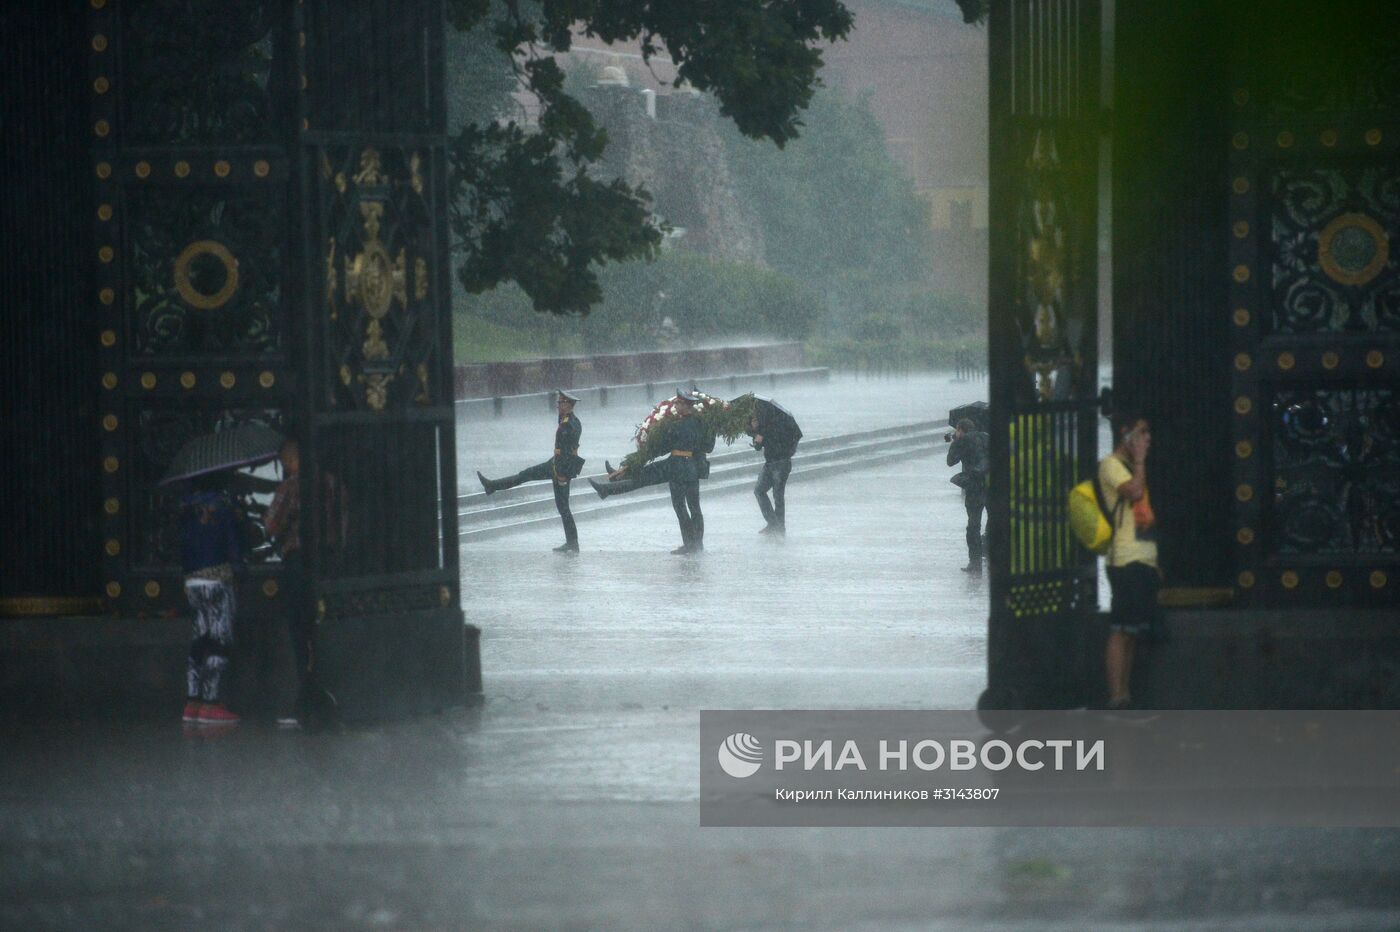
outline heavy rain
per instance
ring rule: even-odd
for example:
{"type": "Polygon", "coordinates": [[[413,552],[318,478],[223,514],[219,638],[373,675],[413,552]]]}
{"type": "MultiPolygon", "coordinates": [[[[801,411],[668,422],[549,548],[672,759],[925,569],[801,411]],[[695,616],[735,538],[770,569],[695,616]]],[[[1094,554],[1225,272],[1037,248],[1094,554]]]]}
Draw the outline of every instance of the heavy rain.
{"type": "MultiPolygon", "coordinates": [[[[1390,929],[1400,922],[1389,866],[1400,852],[1391,795],[1365,820],[1173,819],[1188,791],[1137,771],[1165,800],[1123,819],[1057,820],[1053,801],[1033,823],[841,823],[839,805],[938,805],[959,790],[792,783],[765,792],[812,821],[716,827],[703,814],[761,768],[840,771],[857,742],[734,731],[715,753],[701,713],[960,711],[1007,756],[978,774],[1043,757],[1047,771],[1119,771],[1116,738],[1036,740],[1020,709],[1067,710],[1146,730],[1165,709],[1395,709],[1395,373],[1397,61],[1389,7],[1353,0],[1312,46],[1321,5],[1120,0],[726,0],[704,4],[479,0],[91,3],[3,12],[5,197],[4,562],[0,628],[0,929],[1390,929]],[[1104,533],[1101,547],[1072,528],[1075,484],[1104,533]],[[1333,70],[1327,92],[1296,83],[1297,62],[1333,70]]],[[[940,736],[877,745],[911,775],[974,741],[940,736]]]]}

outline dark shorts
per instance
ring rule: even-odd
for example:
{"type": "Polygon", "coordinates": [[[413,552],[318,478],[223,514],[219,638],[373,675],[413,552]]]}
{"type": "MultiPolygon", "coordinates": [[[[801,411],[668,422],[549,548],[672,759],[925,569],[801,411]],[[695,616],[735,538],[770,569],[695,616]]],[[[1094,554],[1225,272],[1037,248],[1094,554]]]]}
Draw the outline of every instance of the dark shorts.
{"type": "Polygon", "coordinates": [[[1134,562],[1122,567],[1108,567],[1107,571],[1112,591],[1112,601],[1109,626],[1110,630],[1136,637],[1146,636],[1152,630],[1156,614],[1160,611],[1157,602],[1160,580],[1156,568],[1143,563],[1134,562]]]}

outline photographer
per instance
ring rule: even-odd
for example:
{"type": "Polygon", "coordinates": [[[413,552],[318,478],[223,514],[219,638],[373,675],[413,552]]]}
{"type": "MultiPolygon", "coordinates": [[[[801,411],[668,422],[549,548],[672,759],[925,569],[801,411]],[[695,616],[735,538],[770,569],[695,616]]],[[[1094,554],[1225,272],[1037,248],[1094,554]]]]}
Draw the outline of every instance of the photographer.
{"type": "Polygon", "coordinates": [[[944,437],[951,441],[947,456],[947,465],[952,466],[961,463],[964,469],[950,480],[962,489],[968,518],[966,535],[970,563],[962,570],[974,575],[981,575],[983,554],[982,517],[987,503],[987,479],[989,467],[989,436],[978,429],[972,419],[964,418],[958,421],[955,432],[944,437]]]}

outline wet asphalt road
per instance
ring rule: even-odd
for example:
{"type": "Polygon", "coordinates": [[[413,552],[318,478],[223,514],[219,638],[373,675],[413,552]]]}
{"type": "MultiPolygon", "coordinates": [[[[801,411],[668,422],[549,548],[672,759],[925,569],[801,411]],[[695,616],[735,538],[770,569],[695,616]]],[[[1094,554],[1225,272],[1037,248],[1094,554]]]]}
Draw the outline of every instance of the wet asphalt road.
{"type": "Polygon", "coordinates": [[[583,523],[583,553],[574,559],[551,553],[560,531],[550,526],[463,548],[465,608],[482,632],[486,703],[419,721],[312,736],[247,726],[231,733],[185,732],[176,724],[46,726],[0,734],[0,928],[649,929],[1390,929],[1400,927],[1400,886],[1392,882],[1400,836],[1390,831],[894,829],[699,829],[697,804],[698,712],[704,708],[966,708],[984,681],[985,590],[963,574],[962,508],[937,449],[928,461],[910,460],[790,486],[788,540],[780,545],[758,537],[757,509],[748,495],[707,501],[707,554],[694,560],[666,553],[679,542],[674,518],[665,504],[583,523]]]}

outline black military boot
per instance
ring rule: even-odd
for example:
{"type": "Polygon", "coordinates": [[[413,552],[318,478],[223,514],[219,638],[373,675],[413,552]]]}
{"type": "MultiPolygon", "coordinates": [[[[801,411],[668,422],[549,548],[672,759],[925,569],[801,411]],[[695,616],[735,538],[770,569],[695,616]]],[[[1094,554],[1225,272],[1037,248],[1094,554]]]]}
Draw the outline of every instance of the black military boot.
{"type": "Polygon", "coordinates": [[[627,479],[601,483],[594,479],[590,478],[589,483],[602,500],[611,495],[624,493],[638,488],[640,484],[637,480],[627,479]]]}
{"type": "Polygon", "coordinates": [[[564,553],[579,553],[579,547],[578,540],[568,540],[563,544],[555,548],[553,552],[564,553]]]}
{"type": "Polygon", "coordinates": [[[485,493],[489,495],[501,490],[513,487],[517,483],[512,483],[510,479],[494,480],[488,479],[479,471],[477,471],[477,476],[483,487],[485,493]]]}
{"type": "Polygon", "coordinates": [[[969,554],[969,564],[961,568],[963,572],[968,573],[973,576],[981,576],[983,571],[983,557],[981,551],[975,551],[969,554]]]}

